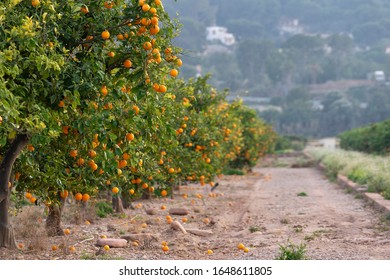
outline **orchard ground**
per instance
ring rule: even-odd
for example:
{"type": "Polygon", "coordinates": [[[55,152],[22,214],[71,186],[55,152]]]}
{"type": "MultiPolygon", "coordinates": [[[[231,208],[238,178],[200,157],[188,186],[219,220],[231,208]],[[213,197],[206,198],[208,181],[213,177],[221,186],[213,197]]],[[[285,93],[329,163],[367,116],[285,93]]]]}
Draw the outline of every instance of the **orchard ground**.
{"type": "Polygon", "coordinates": [[[62,226],[71,230],[70,235],[61,237],[45,237],[44,232],[43,208],[32,206],[25,207],[22,213],[14,218],[13,223],[16,229],[17,242],[24,244],[24,249],[17,251],[10,251],[4,248],[0,249],[0,259],[128,259],[132,260],[139,259],[148,260],[181,259],[187,260],[196,259],[275,259],[279,252],[279,246],[290,242],[294,244],[306,244],[306,258],[311,259],[352,259],[390,259],[390,222],[380,213],[370,207],[366,202],[329,181],[315,167],[303,164],[305,160],[299,156],[293,157],[267,157],[252,172],[243,176],[233,175],[220,177],[219,186],[213,191],[214,195],[209,195],[210,188],[197,185],[183,185],[173,198],[142,200],[133,202],[134,209],[127,209],[125,215],[112,214],[104,218],[98,218],[94,212],[93,201],[89,206],[89,210],[86,217],[90,220],[77,225],[73,222],[78,209],[72,204],[66,205],[62,226]],[[102,235],[108,238],[116,238],[133,233],[148,233],[155,236],[145,241],[129,242],[125,248],[112,248],[105,250],[95,244],[102,235]],[[181,222],[185,228],[196,229],[213,232],[207,236],[202,237],[172,229],[166,218],[169,213],[169,208],[187,208],[190,214],[182,216],[170,215],[172,219],[181,222]],[[241,242],[250,252],[245,252],[236,248],[241,242]],[[144,209],[155,209],[155,215],[148,215],[144,209]],[[161,249],[164,241],[170,250],[165,252],[161,249]],[[69,250],[69,246],[74,246],[74,253],[69,250]],[[188,220],[183,223],[183,217],[188,220]]]}

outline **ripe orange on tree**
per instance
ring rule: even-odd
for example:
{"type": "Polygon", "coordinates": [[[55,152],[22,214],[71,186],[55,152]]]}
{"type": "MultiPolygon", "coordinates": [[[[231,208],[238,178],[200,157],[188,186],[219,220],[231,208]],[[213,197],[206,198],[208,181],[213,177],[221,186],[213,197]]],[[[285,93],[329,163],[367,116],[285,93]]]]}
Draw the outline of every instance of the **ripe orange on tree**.
{"type": "Polygon", "coordinates": [[[159,21],[157,16],[153,16],[151,20],[151,24],[156,25],[157,25],[159,21]]]}
{"type": "Polygon", "coordinates": [[[160,29],[158,25],[156,24],[157,25],[152,25],[149,30],[149,31],[151,35],[155,35],[159,33],[160,29]]]}
{"type": "Polygon", "coordinates": [[[117,187],[113,187],[112,189],[112,193],[116,194],[119,193],[119,188],[117,187]]]}
{"type": "Polygon", "coordinates": [[[104,7],[108,9],[112,9],[114,5],[112,1],[105,1],[104,3],[104,7]]]}
{"type": "Polygon", "coordinates": [[[92,158],[93,158],[97,155],[96,151],[91,149],[90,151],[89,149],[88,155],[92,158]]]}
{"type": "Polygon", "coordinates": [[[95,163],[91,164],[90,166],[93,171],[96,171],[98,169],[98,165],[95,163]]]}
{"type": "Polygon", "coordinates": [[[87,202],[90,198],[90,195],[88,194],[83,194],[82,196],[82,200],[83,202],[87,202]]]}
{"type": "Polygon", "coordinates": [[[33,145],[29,144],[28,146],[27,144],[27,150],[30,151],[34,151],[35,149],[33,145]]]}
{"type": "Polygon", "coordinates": [[[177,69],[173,69],[170,71],[170,75],[173,77],[177,77],[179,73],[177,69]]]}
{"type": "Polygon", "coordinates": [[[142,7],[142,11],[146,12],[150,10],[150,6],[147,4],[143,4],[142,7]]]}
{"type": "Polygon", "coordinates": [[[80,193],[76,193],[75,196],[74,196],[77,201],[81,201],[82,200],[82,196],[84,196],[80,193]]]}
{"type": "Polygon", "coordinates": [[[151,21],[150,19],[146,18],[142,18],[141,20],[141,24],[145,26],[146,26],[150,25],[151,21]]]}
{"type": "Polygon", "coordinates": [[[127,166],[127,162],[124,158],[123,160],[120,160],[118,164],[119,169],[120,168],[123,168],[127,166]]]}
{"type": "Polygon", "coordinates": [[[125,68],[131,68],[132,66],[132,62],[128,59],[126,59],[123,64],[125,68]]]}
{"type": "Polygon", "coordinates": [[[33,7],[37,7],[40,3],[40,0],[32,0],[31,3],[31,4],[33,7]]]}
{"type": "Polygon", "coordinates": [[[70,134],[69,133],[70,126],[63,126],[62,129],[63,133],[66,135],[70,134]]]}
{"type": "Polygon", "coordinates": [[[153,83],[153,88],[155,91],[159,91],[159,86],[160,88],[159,84],[155,83],[154,85],[153,83]]]}
{"type": "Polygon", "coordinates": [[[159,85],[159,92],[163,93],[167,92],[167,87],[164,85],[159,85]]]}
{"type": "Polygon", "coordinates": [[[103,85],[101,88],[100,92],[101,92],[103,96],[106,96],[108,94],[108,90],[106,86],[107,85],[103,85]]]}
{"type": "Polygon", "coordinates": [[[83,5],[80,9],[80,11],[84,14],[90,13],[89,12],[89,11],[88,7],[84,6],[83,5]]]}
{"type": "Polygon", "coordinates": [[[67,190],[64,190],[60,192],[60,197],[64,199],[68,197],[69,193],[67,190]]]}
{"type": "Polygon", "coordinates": [[[102,32],[101,35],[102,39],[106,40],[110,38],[110,34],[108,30],[106,30],[102,32]]]}
{"type": "Polygon", "coordinates": [[[80,166],[84,165],[85,161],[83,158],[79,158],[77,161],[77,165],[80,166]]]}
{"type": "Polygon", "coordinates": [[[168,194],[166,190],[162,190],[161,193],[162,198],[163,197],[167,196],[167,194],[168,194]]]}
{"type": "Polygon", "coordinates": [[[69,154],[71,157],[75,158],[77,156],[78,152],[78,151],[74,149],[70,151],[69,154]]]}
{"type": "Polygon", "coordinates": [[[148,42],[148,41],[144,43],[143,46],[144,50],[151,50],[153,47],[151,43],[152,42],[148,42]]]}
{"type": "Polygon", "coordinates": [[[150,7],[149,13],[153,14],[154,16],[157,12],[157,9],[153,7],[151,9],[150,7]]]}
{"type": "Polygon", "coordinates": [[[136,115],[138,115],[138,114],[140,110],[138,106],[137,105],[133,105],[132,108],[136,115]]]}
{"type": "Polygon", "coordinates": [[[130,141],[134,140],[135,137],[133,133],[127,133],[126,136],[126,140],[130,141]]]}
{"type": "Polygon", "coordinates": [[[141,185],[142,179],[141,178],[137,178],[136,180],[135,178],[135,183],[139,185],[140,183],[141,185]]]}

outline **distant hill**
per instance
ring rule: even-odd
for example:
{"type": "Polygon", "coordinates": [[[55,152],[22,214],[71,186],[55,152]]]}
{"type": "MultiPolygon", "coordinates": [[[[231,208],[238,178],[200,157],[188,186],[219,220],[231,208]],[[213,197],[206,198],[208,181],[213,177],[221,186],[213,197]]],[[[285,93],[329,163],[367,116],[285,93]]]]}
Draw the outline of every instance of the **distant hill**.
{"type": "Polygon", "coordinates": [[[302,0],[201,0],[194,1],[190,0],[174,0],[164,2],[165,7],[173,17],[178,11],[180,19],[184,21],[192,32],[184,30],[184,36],[188,35],[200,37],[204,35],[205,26],[215,24],[225,26],[240,39],[258,38],[276,40],[281,40],[280,27],[296,19],[305,32],[326,34],[335,33],[343,33],[352,34],[358,44],[365,45],[372,45],[390,37],[390,1],[384,0],[318,0],[314,1],[302,0]]]}
{"type": "Polygon", "coordinates": [[[389,80],[378,83],[368,80],[368,74],[377,71],[383,71],[386,77],[390,77],[390,1],[386,0],[195,0],[165,0],[163,4],[172,17],[177,17],[183,26],[180,36],[176,40],[176,44],[183,48],[183,58],[184,64],[180,72],[182,77],[186,78],[201,74],[212,73],[210,83],[220,89],[229,88],[232,99],[241,95],[246,103],[256,109],[267,122],[272,123],[278,133],[316,137],[334,136],[345,130],[390,118],[390,109],[389,80]],[[206,40],[206,27],[217,26],[225,28],[227,33],[233,33],[236,44],[227,46],[215,40],[211,41],[206,40]]]}

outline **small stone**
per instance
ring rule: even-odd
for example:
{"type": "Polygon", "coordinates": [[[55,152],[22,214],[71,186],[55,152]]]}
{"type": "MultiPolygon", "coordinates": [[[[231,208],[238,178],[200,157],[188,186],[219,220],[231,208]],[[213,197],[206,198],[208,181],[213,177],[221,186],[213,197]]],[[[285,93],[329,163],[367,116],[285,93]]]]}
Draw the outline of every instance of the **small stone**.
{"type": "Polygon", "coordinates": [[[169,210],[169,214],[172,215],[188,215],[189,213],[188,209],[184,208],[172,208],[169,210]]]}
{"type": "Polygon", "coordinates": [[[151,208],[149,209],[145,209],[146,214],[151,215],[155,215],[159,212],[155,209],[151,208]]]}

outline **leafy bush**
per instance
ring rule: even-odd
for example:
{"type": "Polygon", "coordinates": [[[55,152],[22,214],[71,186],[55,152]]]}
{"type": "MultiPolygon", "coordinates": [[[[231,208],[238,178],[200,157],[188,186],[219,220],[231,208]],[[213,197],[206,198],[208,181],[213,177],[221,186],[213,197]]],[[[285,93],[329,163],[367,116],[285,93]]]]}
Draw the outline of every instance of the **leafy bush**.
{"type": "Polygon", "coordinates": [[[336,180],[339,172],[341,170],[345,167],[346,163],[344,162],[344,158],[338,156],[333,154],[334,155],[330,154],[328,157],[324,158],[323,162],[324,166],[325,164],[326,170],[325,172],[328,178],[333,181],[336,180]]]}
{"type": "Polygon", "coordinates": [[[275,146],[275,151],[286,151],[290,150],[295,151],[302,151],[305,147],[307,143],[307,139],[303,137],[299,136],[291,136],[285,135],[287,136],[278,135],[276,139],[275,146]]]}
{"type": "Polygon", "coordinates": [[[96,211],[97,215],[101,218],[103,218],[107,217],[108,214],[112,214],[113,213],[113,209],[112,207],[109,203],[105,202],[100,202],[96,203],[96,211]]]}
{"type": "Polygon", "coordinates": [[[339,136],[340,138],[340,147],[347,150],[353,150],[368,153],[381,154],[385,154],[389,152],[390,144],[390,120],[388,120],[383,122],[374,124],[366,127],[354,129],[343,133],[339,136]]]}
{"type": "Polygon", "coordinates": [[[363,184],[361,185],[367,184],[369,177],[369,176],[367,173],[367,171],[360,167],[353,169],[348,175],[348,179],[359,184],[363,184]]]}
{"type": "Polygon", "coordinates": [[[288,241],[286,245],[279,245],[279,253],[276,258],[278,260],[304,260],[308,258],[305,256],[306,250],[306,244],[300,243],[302,244],[297,245],[288,241]]]}

